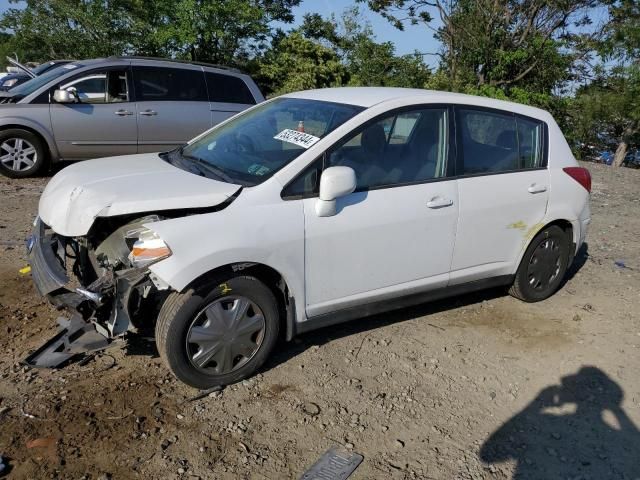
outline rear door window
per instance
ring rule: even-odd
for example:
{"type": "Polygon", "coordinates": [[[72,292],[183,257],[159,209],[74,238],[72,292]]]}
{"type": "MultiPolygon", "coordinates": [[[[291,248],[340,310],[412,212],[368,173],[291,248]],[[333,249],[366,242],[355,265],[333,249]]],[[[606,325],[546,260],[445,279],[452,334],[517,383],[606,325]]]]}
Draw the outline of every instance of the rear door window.
{"type": "Polygon", "coordinates": [[[208,93],[210,102],[245,104],[254,105],[256,102],[249,88],[241,78],[233,76],[211,72],[205,72],[208,93]]]}
{"type": "Polygon", "coordinates": [[[460,108],[456,113],[462,148],[463,169],[462,174],[466,175],[518,170],[518,156],[517,127],[514,115],[460,108]]]}
{"type": "Polygon", "coordinates": [[[458,143],[461,147],[459,167],[459,174],[468,175],[506,172],[541,167],[544,163],[544,123],[533,119],[523,117],[507,112],[503,113],[469,108],[456,108],[456,117],[458,132],[458,143]]]}
{"type": "Polygon", "coordinates": [[[138,101],[208,101],[206,86],[202,70],[156,67],[133,66],[136,96],[138,101]]]}

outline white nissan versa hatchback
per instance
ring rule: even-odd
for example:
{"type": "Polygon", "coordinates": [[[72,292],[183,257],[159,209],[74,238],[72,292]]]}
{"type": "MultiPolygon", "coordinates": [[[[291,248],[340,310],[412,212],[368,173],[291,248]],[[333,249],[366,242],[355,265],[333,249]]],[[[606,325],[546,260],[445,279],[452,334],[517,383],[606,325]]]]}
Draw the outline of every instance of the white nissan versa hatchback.
{"type": "Polygon", "coordinates": [[[70,319],[60,318],[61,332],[24,361],[34,366],[58,366],[80,352],[100,348],[132,331],[155,326],[157,348],[169,368],[182,382],[201,388],[234,383],[252,374],[263,364],[281,334],[286,340],[302,332],[410,304],[494,286],[510,286],[514,296],[528,302],[543,300],[555,292],[584,239],[589,221],[590,172],[578,166],[555,120],[545,111],[513,103],[452,93],[390,88],[337,88],[293,93],[270,100],[237,115],[173,151],[95,160],[70,166],[53,177],[43,192],[28,249],[33,278],[40,293],[74,312],[70,319]]]}

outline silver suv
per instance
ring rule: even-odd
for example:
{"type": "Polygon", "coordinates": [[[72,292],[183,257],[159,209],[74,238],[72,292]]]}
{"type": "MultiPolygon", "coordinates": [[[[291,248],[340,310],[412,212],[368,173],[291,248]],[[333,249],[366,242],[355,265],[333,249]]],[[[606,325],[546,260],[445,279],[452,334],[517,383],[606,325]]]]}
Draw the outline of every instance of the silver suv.
{"type": "Polygon", "coordinates": [[[31,176],[43,170],[51,162],[170,150],[235,114],[265,99],[251,77],[232,69],[206,64],[137,57],[111,57],[69,63],[0,94],[0,173],[13,178],[31,176]]]}

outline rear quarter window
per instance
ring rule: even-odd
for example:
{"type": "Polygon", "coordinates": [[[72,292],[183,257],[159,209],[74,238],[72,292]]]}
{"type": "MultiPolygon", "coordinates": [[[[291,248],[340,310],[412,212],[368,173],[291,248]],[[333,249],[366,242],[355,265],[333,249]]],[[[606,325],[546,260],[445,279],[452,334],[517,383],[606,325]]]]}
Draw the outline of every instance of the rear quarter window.
{"type": "Polygon", "coordinates": [[[229,75],[210,72],[205,72],[206,83],[210,102],[245,104],[252,105],[256,102],[251,92],[246,84],[241,78],[229,75]]]}

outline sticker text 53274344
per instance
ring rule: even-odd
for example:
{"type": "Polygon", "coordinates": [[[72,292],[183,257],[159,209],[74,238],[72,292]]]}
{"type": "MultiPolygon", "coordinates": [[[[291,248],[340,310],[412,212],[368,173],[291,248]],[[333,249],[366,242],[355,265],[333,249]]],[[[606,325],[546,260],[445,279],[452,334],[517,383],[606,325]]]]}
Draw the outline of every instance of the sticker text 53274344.
{"type": "Polygon", "coordinates": [[[289,129],[285,129],[272,138],[294,144],[302,147],[306,149],[310,147],[316,143],[320,138],[310,134],[289,129]]]}

